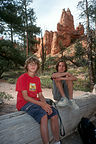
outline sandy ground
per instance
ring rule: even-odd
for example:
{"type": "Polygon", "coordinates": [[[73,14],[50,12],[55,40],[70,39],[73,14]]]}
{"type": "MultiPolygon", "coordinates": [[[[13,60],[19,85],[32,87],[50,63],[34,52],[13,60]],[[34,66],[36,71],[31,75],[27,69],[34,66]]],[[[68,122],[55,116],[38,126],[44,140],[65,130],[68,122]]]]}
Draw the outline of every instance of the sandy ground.
{"type": "MultiPolygon", "coordinates": [[[[5,113],[10,113],[18,110],[16,110],[16,106],[17,92],[15,90],[15,84],[10,84],[3,81],[0,81],[0,92],[5,92],[12,95],[13,99],[12,99],[9,101],[5,100],[4,102],[4,106],[0,109],[0,115],[7,114],[5,113]]],[[[50,89],[44,88],[46,89],[42,89],[44,97],[53,99],[52,93],[52,89],[50,89]]],[[[80,96],[86,92],[80,91],[74,91],[73,94],[74,98],[76,98],[80,96]]]]}

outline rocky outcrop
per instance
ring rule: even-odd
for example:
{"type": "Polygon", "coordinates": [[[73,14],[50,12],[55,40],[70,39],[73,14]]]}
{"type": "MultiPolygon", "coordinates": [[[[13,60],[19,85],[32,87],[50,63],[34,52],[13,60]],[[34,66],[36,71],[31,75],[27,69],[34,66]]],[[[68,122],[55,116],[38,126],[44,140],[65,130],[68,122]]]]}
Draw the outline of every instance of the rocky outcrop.
{"type": "Polygon", "coordinates": [[[78,35],[83,35],[84,33],[84,28],[82,24],[80,22],[79,25],[76,29],[76,33],[78,33],[78,35]]]}
{"type": "Polygon", "coordinates": [[[43,38],[43,44],[46,50],[46,53],[47,55],[51,53],[51,47],[52,43],[53,39],[52,41],[53,37],[53,32],[51,30],[50,32],[46,30],[43,38]]]}
{"type": "Polygon", "coordinates": [[[53,36],[51,48],[51,55],[53,55],[59,52],[60,50],[59,51],[58,40],[58,34],[59,33],[55,32],[54,31],[53,36]]]}
{"type": "Polygon", "coordinates": [[[74,22],[73,17],[69,9],[68,8],[66,12],[65,9],[63,9],[62,14],[60,20],[60,21],[57,25],[57,31],[60,35],[64,34],[68,33],[66,34],[71,34],[72,32],[73,30],[74,32],[74,22]]]}
{"type": "MultiPolygon", "coordinates": [[[[64,8],[61,15],[60,21],[57,25],[57,31],[54,32],[50,31],[50,32],[46,30],[43,38],[43,45],[46,50],[46,54],[49,55],[47,54],[51,54],[51,56],[52,56],[58,53],[59,51],[60,53],[60,43],[61,43],[63,47],[68,47],[71,43],[73,39],[77,39],[81,37],[84,33],[84,28],[82,24],[80,22],[79,25],[76,29],[75,31],[74,24],[74,19],[70,11],[70,9],[66,9],[68,10],[66,12],[64,8]]],[[[37,46],[38,51],[37,52],[38,56],[42,55],[41,54],[42,44],[42,42],[39,38],[39,42],[40,42],[37,46]]]]}

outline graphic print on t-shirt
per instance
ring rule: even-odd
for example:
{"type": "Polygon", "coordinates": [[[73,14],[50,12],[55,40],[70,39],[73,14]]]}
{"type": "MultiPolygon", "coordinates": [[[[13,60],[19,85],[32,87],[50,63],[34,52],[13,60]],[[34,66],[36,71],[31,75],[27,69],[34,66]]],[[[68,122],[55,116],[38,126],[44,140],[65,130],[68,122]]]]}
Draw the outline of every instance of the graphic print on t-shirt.
{"type": "Polygon", "coordinates": [[[34,83],[30,83],[29,86],[29,90],[32,91],[36,91],[36,84],[34,83]]]}

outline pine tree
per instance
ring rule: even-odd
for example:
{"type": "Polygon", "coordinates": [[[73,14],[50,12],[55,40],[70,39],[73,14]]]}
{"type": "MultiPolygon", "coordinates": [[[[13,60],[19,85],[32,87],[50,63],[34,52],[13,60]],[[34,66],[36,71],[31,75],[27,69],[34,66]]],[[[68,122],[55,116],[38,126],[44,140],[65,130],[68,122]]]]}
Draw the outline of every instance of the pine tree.
{"type": "MultiPolygon", "coordinates": [[[[86,28],[87,42],[87,49],[88,63],[88,70],[90,85],[90,90],[94,89],[93,88],[94,82],[95,84],[94,78],[95,80],[94,73],[94,62],[93,58],[94,60],[93,51],[92,41],[93,37],[92,35],[92,31],[91,27],[92,29],[90,22],[90,18],[92,21],[92,14],[91,16],[92,11],[89,9],[93,6],[94,6],[91,0],[87,1],[89,0],[82,0],[84,1],[80,1],[78,4],[78,8],[79,6],[82,10],[81,15],[81,17],[85,17],[86,19],[86,28]]],[[[94,13],[93,14],[94,16],[94,13]]]]}

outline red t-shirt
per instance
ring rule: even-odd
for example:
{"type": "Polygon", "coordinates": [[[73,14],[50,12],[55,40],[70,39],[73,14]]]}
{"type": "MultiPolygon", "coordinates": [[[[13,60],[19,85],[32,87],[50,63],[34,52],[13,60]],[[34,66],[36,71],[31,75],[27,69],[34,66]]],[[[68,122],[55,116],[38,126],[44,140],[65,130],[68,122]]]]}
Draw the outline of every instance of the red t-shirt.
{"type": "Polygon", "coordinates": [[[36,76],[32,77],[30,76],[26,73],[22,74],[18,79],[16,85],[16,91],[18,91],[17,96],[17,102],[16,107],[19,111],[27,102],[28,104],[28,101],[24,100],[22,93],[23,90],[27,90],[28,96],[34,98],[35,100],[39,100],[39,98],[37,96],[38,93],[42,92],[41,87],[40,78],[36,76]]]}

